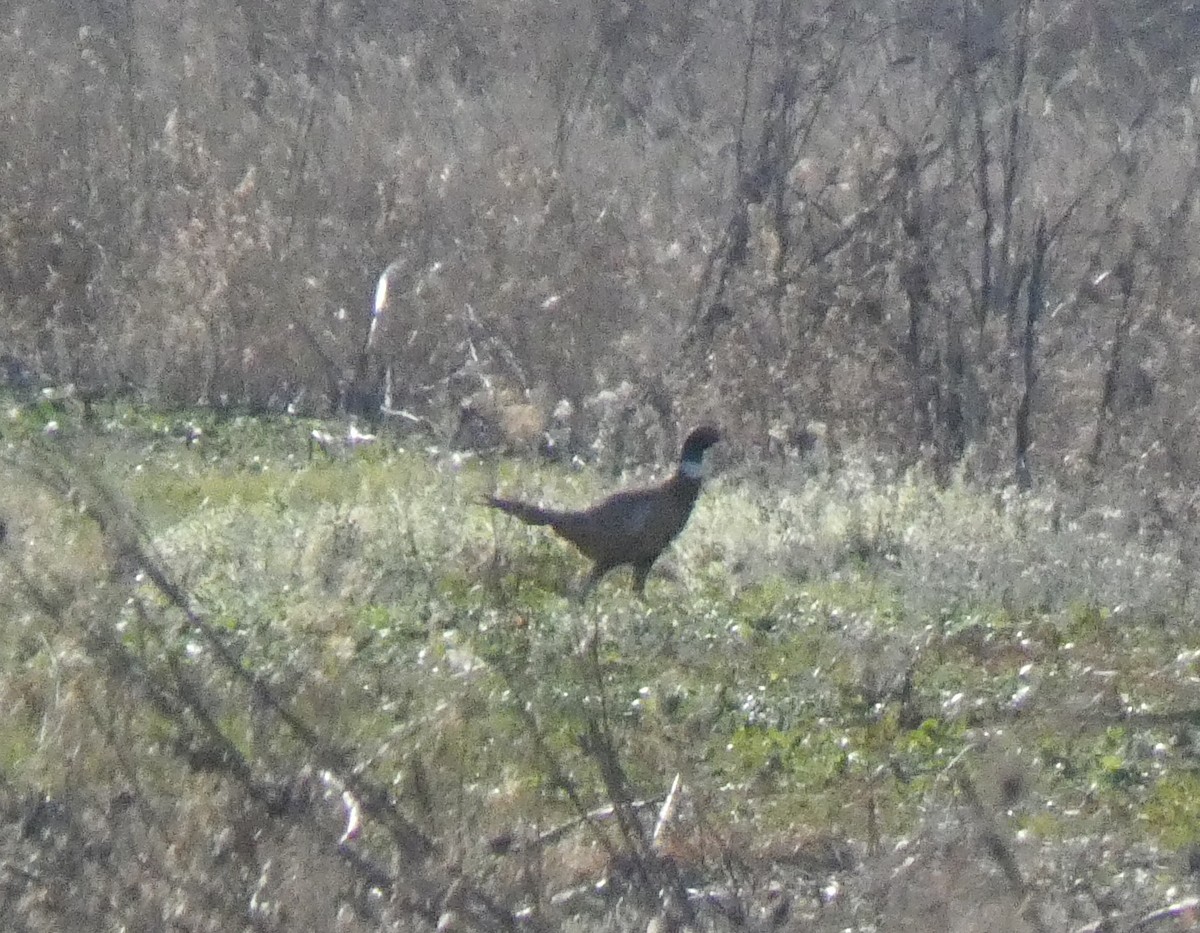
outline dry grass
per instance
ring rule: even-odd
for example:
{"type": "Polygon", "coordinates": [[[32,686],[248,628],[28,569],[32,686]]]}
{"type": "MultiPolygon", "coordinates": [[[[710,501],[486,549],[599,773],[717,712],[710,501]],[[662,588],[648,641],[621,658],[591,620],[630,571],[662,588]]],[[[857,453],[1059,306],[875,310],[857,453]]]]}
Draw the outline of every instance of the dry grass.
{"type": "Polygon", "coordinates": [[[474,507],[499,473],[551,497],[587,499],[607,482],[551,467],[464,464],[451,456],[378,450],[335,463],[298,463],[287,450],[304,436],[285,425],[236,425],[240,465],[170,438],[147,446],[129,426],[98,440],[26,440],[6,453],[5,631],[0,641],[0,700],[9,712],[0,731],[0,845],[5,911],[31,929],[151,928],[164,915],[195,929],[378,929],[629,928],[664,913],[703,929],[1078,929],[1106,915],[1126,924],[1176,898],[1200,832],[1189,796],[1196,658],[1186,602],[1155,573],[1163,558],[1137,539],[1102,536],[1087,511],[1049,533],[1041,500],[982,496],[967,485],[855,467],[762,486],[728,466],[638,604],[615,579],[582,608],[563,596],[582,563],[558,543],[474,507]],[[659,844],[650,835],[674,774],[682,785],[659,844]],[[1119,607],[1096,581],[1123,568],[1119,607]],[[1025,561],[1021,588],[1004,587],[1003,569],[1025,561]],[[953,582],[974,565],[974,586],[953,582]]]}

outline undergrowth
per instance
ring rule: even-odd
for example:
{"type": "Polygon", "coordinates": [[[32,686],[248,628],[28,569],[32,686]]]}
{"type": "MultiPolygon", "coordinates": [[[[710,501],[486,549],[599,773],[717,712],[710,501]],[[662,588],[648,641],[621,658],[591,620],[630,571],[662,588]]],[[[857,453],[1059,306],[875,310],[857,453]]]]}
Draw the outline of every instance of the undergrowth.
{"type": "MultiPolygon", "coordinates": [[[[307,458],[297,424],[245,421],[184,432],[132,412],[100,432],[9,430],[0,507],[6,526],[0,641],[0,854],[25,880],[7,883],[6,904],[36,930],[141,923],[156,910],[186,914],[195,928],[348,929],[621,925],[661,913],[702,928],[729,929],[738,913],[775,929],[929,929],[896,886],[923,882],[946,912],[965,897],[1013,930],[1083,926],[1116,902],[1130,919],[1175,895],[1200,832],[1188,795],[1196,771],[1194,685],[1200,655],[1187,596],[1175,584],[1179,555],[1118,534],[1119,515],[1057,518],[1055,501],[855,467],[756,485],[732,466],[708,485],[690,525],[653,573],[644,604],[615,573],[582,606],[573,598],[585,566],[564,544],[477,505],[492,487],[566,504],[585,503],[610,485],[584,470],[488,461],[387,441],[338,461],[307,458]],[[681,785],[657,840],[651,834],[676,775],[681,785]],[[101,869],[116,851],[141,868],[101,869]]],[[[945,918],[943,928],[988,929],[945,918]]]]}

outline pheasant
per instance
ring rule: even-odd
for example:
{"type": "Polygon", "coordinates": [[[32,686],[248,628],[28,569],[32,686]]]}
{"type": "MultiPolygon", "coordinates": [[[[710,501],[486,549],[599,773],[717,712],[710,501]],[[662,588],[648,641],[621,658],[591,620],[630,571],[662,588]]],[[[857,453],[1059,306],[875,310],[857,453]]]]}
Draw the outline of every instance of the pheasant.
{"type": "Polygon", "coordinates": [[[577,511],[558,510],[491,495],[482,502],[531,525],[547,525],[572,544],[594,564],[580,596],[584,596],[612,569],[628,563],[634,572],[633,590],[641,599],[649,572],[657,558],[686,525],[701,488],[704,453],[721,439],[718,428],[700,425],[690,433],[683,444],[678,469],[668,480],[656,486],[619,492],[586,509],[577,511]]]}

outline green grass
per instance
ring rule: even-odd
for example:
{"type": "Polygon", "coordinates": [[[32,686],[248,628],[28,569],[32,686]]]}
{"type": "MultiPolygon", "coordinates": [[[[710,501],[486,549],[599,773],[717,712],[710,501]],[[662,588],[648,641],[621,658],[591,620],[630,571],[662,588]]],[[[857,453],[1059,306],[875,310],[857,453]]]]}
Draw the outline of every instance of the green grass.
{"type": "MultiPolygon", "coordinates": [[[[1166,862],[1200,840],[1194,804],[1197,759],[1187,722],[1125,723],[1126,714],[1192,709],[1199,641],[1164,574],[1165,558],[1105,532],[1047,532],[1038,499],[996,501],[961,484],[942,489],[916,472],[896,479],[854,471],[784,486],[754,487],[728,474],[707,489],[692,523],[652,577],[644,605],[615,574],[582,607],[567,598],[586,567],[564,544],[476,505],[492,486],[563,502],[584,502],[608,486],[593,475],[527,463],[488,463],[387,444],[335,462],[307,459],[301,425],[244,419],[205,422],[199,450],[167,420],[125,412],[96,436],[77,436],[76,483],[60,497],[32,478],[35,464],[57,456],[30,423],[10,435],[0,513],[10,519],[0,656],[0,784],[18,796],[71,793],[100,801],[130,785],[147,795],[212,793],[196,775],[194,721],[167,715],[105,667],[92,635],[112,631],[135,662],[160,680],[183,672],[234,749],[263,774],[288,774],[313,763],[298,738],[213,659],[212,652],[145,577],[120,576],[119,550],[82,509],[96,478],[128,501],[147,527],[152,551],[250,672],[365,776],[397,791],[403,809],[462,857],[464,869],[487,873],[486,837],[532,821],[545,826],[572,818],[568,790],[593,807],[607,800],[600,759],[587,737],[600,727],[610,738],[636,796],[661,795],[680,772],[695,804],[690,818],[721,840],[745,839],[739,858],[784,849],[799,835],[832,836],[861,855],[936,833],[959,804],[956,775],[970,776],[994,807],[995,820],[1028,843],[1065,890],[1069,879],[1052,867],[1101,834],[1166,862]],[[1107,566],[1125,587],[1118,602],[1097,580],[1107,566]],[[30,588],[52,602],[36,609],[30,588]]],[[[1123,861],[1098,857],[1075,865],[1097,885],[1118,884],[1123,861]]],[[[1183,877],[1164,869],[1153,888],[1164,891],[1183,877]]],[[[585,855],[568,846],[562,865],[585,855]]]]}

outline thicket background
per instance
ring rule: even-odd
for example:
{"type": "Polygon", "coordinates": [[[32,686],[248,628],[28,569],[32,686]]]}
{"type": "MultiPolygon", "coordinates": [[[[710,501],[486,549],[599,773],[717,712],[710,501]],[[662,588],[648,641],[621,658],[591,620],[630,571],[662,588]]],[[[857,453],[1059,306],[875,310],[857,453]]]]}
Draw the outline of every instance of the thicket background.
{"type": "Polygon", "coordinates": [[[1194,914],[1200,838],[1194,586],[1200,342],[1195,321],[1200,5],[1109,0],[745,0],[440,2],[211,0],[0,0],[0,378],[7,407],[0,472],[0,912],[26,929],[595,929],[1132,930],[1194,914]],[[471,446],[602,454],[618,467],[673,456],[680,432],[701,418],[719,420],[742,467],[711,487],[644,607],[612,588],[581,609],[555,589],[579,564],[553,541],[483,515],[476,498],[485,485],[585,502],[611,487],[592,476],[447,453],[471,446]],[[353,416],[421,434],[421,443],[372,447],[360,458],[303,460],[308,420],[225,418],[221,411],[353,416]],[[677,773],[687,785],[671,848],[648,843],[636,789],[656,806],[677,773]],[[123,399],[93,431],[56,400],[72,392],[86,401],[123,399]],[[385,268],[389,301],[371,337],[372,294],[385,268]],[[802,469],[762,469],[764,462],[806,456],[802,469]],[[609,833],[594,808],[609,804],[620,825],[609,833]]]}
{"type": "Polygon", "coordinates": [[[674,443],[675,423],[712,414],[750,447],[809,443],[814,425],[832,445],[866,437],[879,450],[946,471],[963,461],[989,478],[1118,483],[1167,515],[1189,508],[1197,469],[1196,192],[1200,168],[1194,75],[1200,50],[1200,8],[1181,3],[1061,2],[607,2],[470,3],[60,2],[3,4],[4,132],[0,138],[0,311],[9,380],[72,382],[83,391],[128,391],[156,404],[377,410],[391,368],[392,403],[452,431],[464,402],[484,388],[492,405],[531,404],[541,420],[564,398],[578,411],[606,388],[674,443]],[[375,278],[394,260],[389,307],[369,352],[365,348],[375,278]]]}

